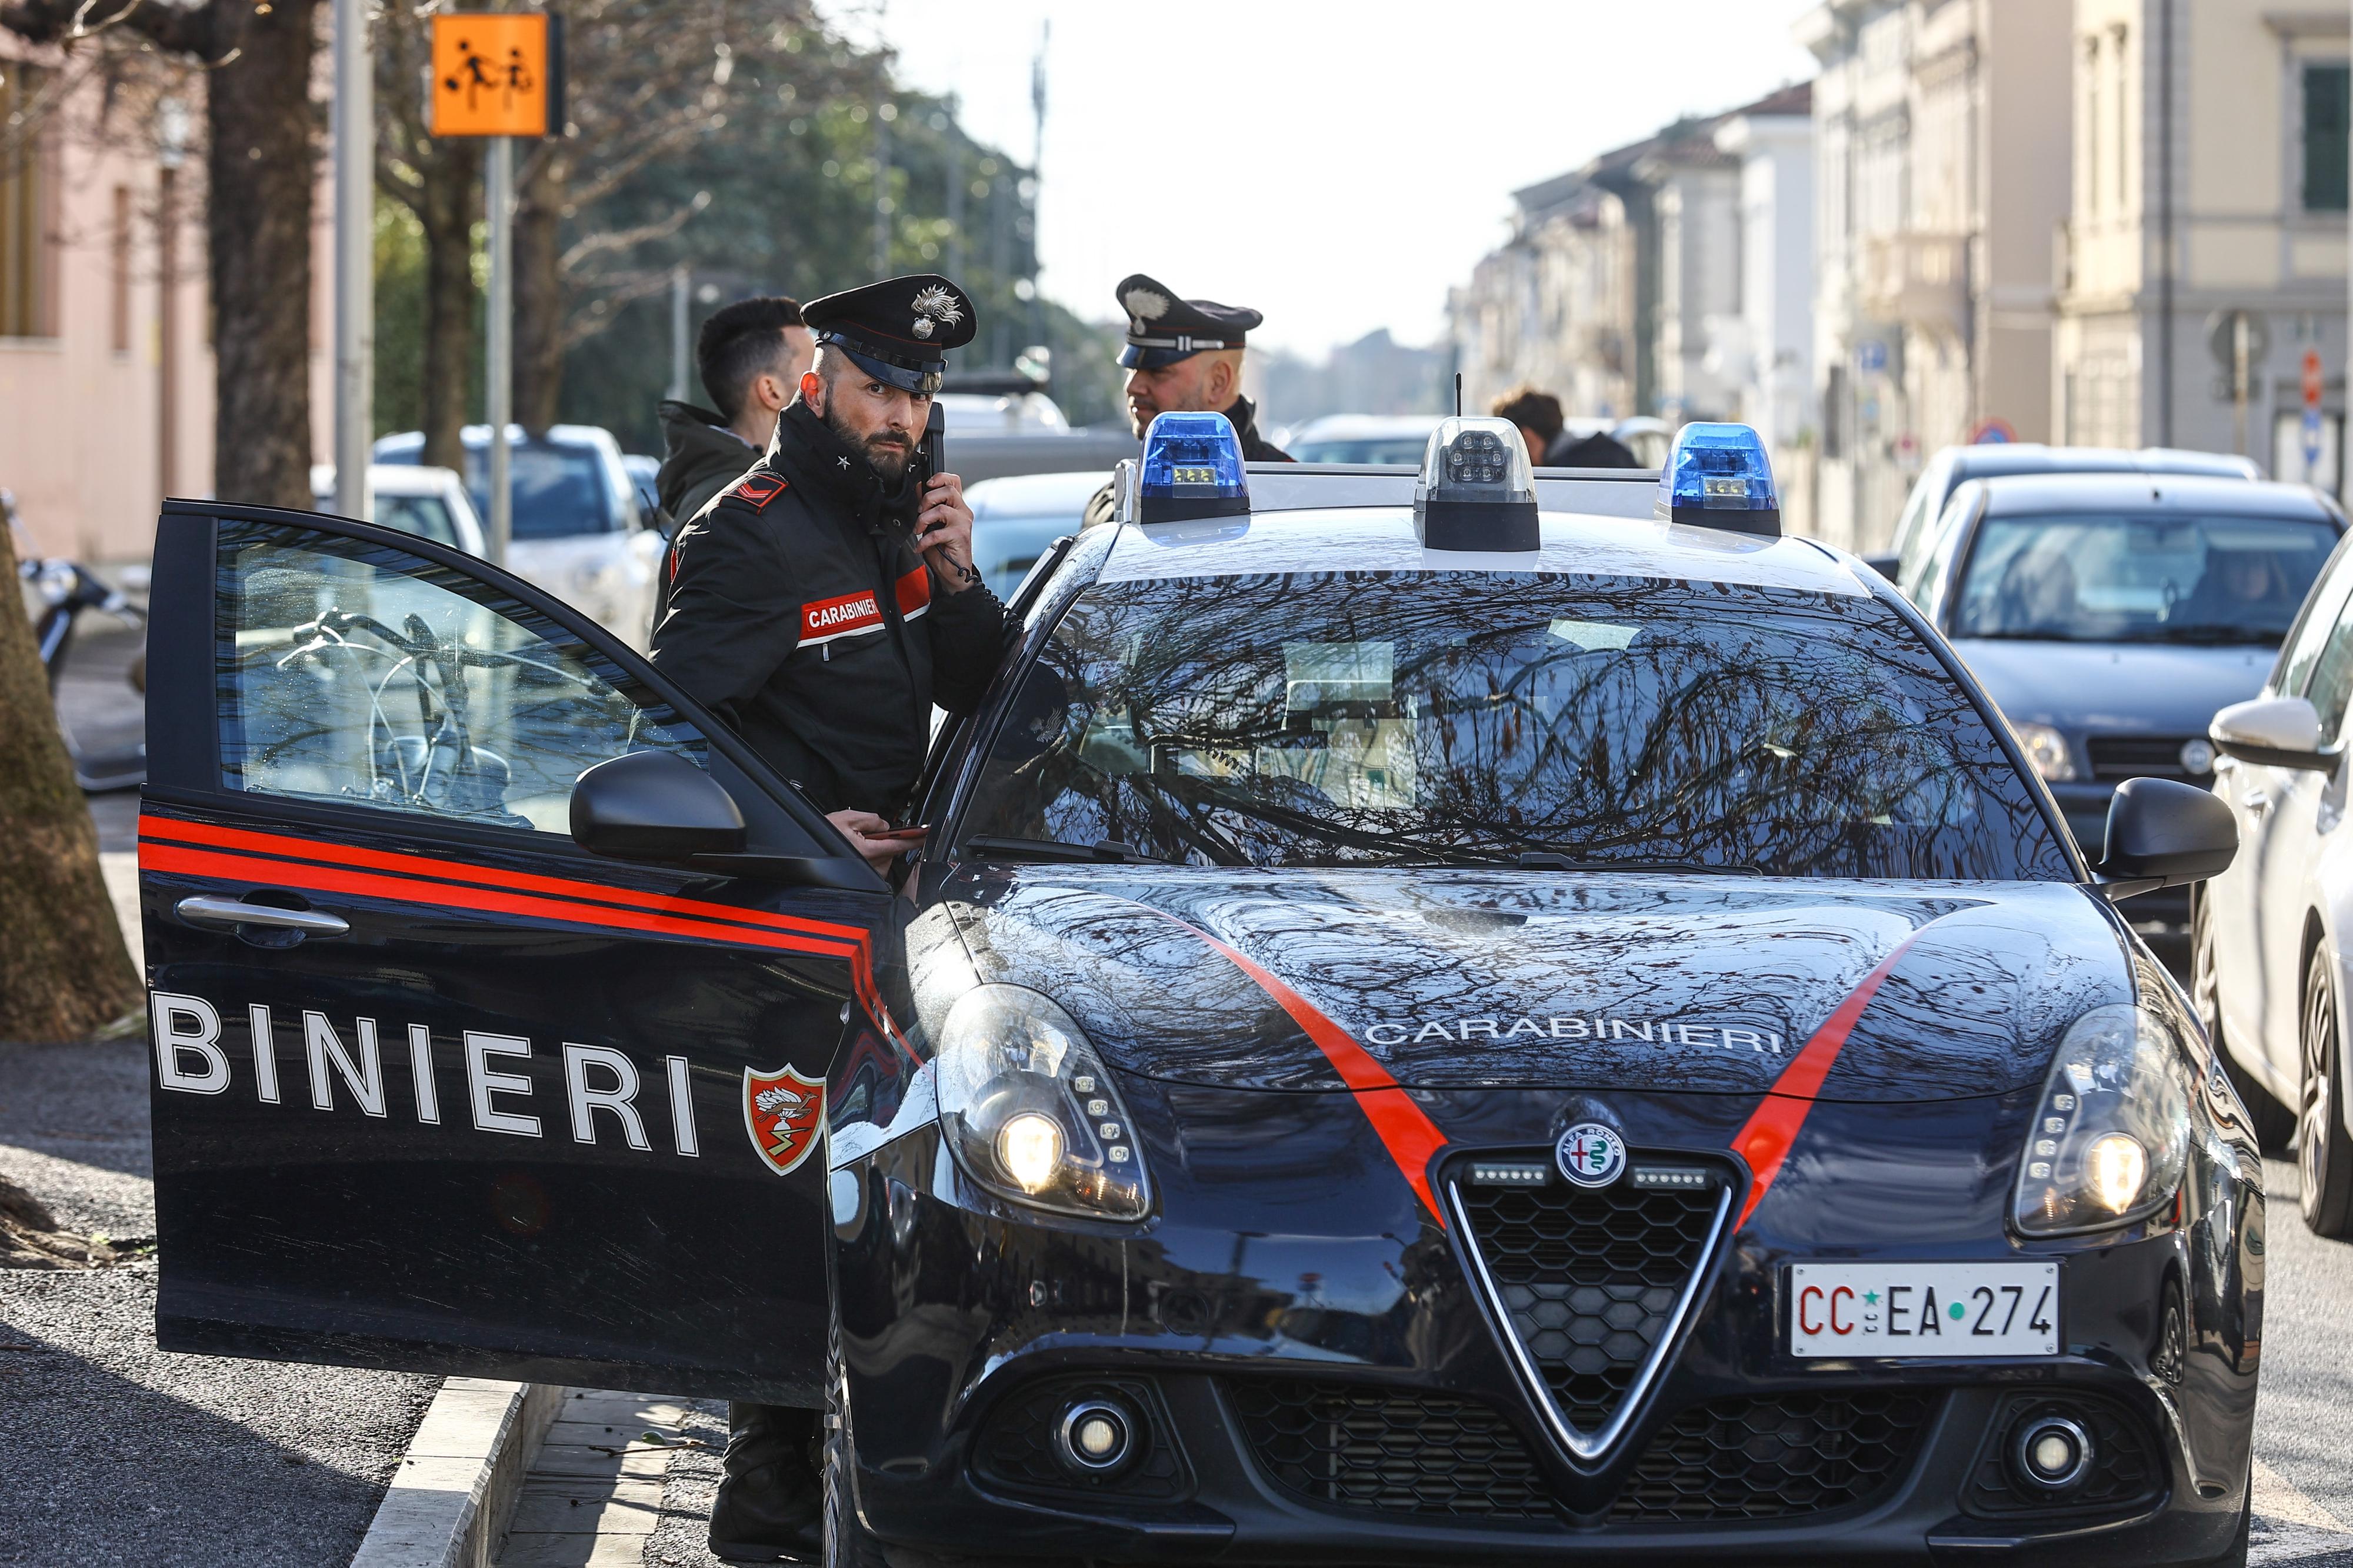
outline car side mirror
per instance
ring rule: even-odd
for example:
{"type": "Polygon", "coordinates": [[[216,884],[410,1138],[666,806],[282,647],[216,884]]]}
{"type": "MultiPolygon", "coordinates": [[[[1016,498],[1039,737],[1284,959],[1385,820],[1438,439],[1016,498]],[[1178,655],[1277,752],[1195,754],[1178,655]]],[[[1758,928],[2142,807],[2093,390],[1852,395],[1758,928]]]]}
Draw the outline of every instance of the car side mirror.
{"type": "Polygon", "coordinates": [[[797,857],[743,852],[749,832],[736,802],[724,787],[697,765],[670,752],[639,752],[607,760],[586,770],[575,782],[569,803],[572,837],[583,847],[606,858],[679,866],[692,870],[768,882],[858,891],[887,891],[888,884],[863,860],[854,856],[797,857]]]}
{"type": "Polygon", "coordinates": [[[733,797],[702,768],[670,752],[648,751],[629,753],[596,764],[578,776],[570,797],[570,824],[574,841],[593,853],[620,859],[675,862],[707,854],[734,854],[744,850],[747,828],[733,797]]]}
{"type": "Polygon", "coordinates": [[[1896,581],[1901,563],[1900,555],[1893,553],[1880,554],[1866,554],[1862,557],[1862,563],[1892,584],[1896,581]]]}
{"type": "Polygon", "coordinates": [[[2338,750],[2324,746],[2318,715],[2312,703],[2300,697],[2277,697],[2242,701],[2221,710],[2211,722],[2209,735],[2218,751],[2246,763],[2306,771],[2331,772],[2337,764],[2338,750]]]}
{"type": "Polygon", "coordinates": [[[2217,876],[2230,866],[2238,847],[2237,823],[2228,805],[2212,794],[2176,781],[2136,776],[2119,784],[2110,803],[2103,858],[2096,868],[2103,896],[2113,901],[2166,887],[2181,885],[2217,876]]]}

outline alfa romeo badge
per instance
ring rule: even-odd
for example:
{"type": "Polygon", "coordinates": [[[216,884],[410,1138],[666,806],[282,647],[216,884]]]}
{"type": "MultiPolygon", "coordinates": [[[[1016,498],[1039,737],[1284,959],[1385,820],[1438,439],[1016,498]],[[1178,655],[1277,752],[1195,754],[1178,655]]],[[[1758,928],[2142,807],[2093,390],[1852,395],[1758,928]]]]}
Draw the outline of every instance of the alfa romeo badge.
{"type": "Polygon", "coordinates": [[[1568,1181],[1578,1185],[1595,1188],[1609,1186],[1621,1175],[1629,1160],[1626,1146],[1620,1133],[1606,1125],[1589,1121],[1571,1125],[1561,1135],[1555,1149],[1557,1166],[1568,1181]]]}

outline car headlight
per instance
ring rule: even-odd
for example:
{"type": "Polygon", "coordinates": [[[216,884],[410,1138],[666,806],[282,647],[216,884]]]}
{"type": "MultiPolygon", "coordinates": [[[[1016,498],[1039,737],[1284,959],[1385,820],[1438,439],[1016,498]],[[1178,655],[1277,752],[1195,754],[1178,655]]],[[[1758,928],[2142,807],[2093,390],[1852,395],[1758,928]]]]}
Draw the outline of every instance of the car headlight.
{"type": "Polygon", "coordinates": [[[2023,721],[2013,726],[2030,763],[2040,776],[2047,782],[2070,782],[2078,777],[2066,737],[2052,726],[2023,721]]]}
{"type": "Polygon", "coordinates": [[[942,1028],[934,1066],[940,1124],[959,1165],[980,1184],[1014,1201],[1069,1214],[1115,1219],[1140,1218],[1149,1208],[1148,1180],[1125,1107],[1110,1074],[1076,1024],[1050,998],[1024,988],[989,984],[966,994],[951,1008],[942,1028]]]}
{"type": "Polygon", "coordinates": [[[2068,1028],[2054,1059],[2021,1159],[2012,1217],[2021,1232],[2031,1235],[2060,1235],[2110,1226],[2145,1216],[2170,1199],[2183,1173],[2189,1147],[2190,1085],[2185,1050],[2168,1017],[2148,1007],[2117,1005],[2087,1011],[2068,1028]]]}

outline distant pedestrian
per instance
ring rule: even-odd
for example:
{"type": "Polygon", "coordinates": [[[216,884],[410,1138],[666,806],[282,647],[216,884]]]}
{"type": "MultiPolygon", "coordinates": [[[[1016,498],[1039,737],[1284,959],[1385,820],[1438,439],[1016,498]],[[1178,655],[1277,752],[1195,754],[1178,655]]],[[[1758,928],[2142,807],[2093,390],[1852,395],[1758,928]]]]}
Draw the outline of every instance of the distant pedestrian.
{"type": "Polygon", "coordinates": [[[658,409],[667,448],[657,479],[657,500],[670,521],[663,532],[671,533],[757,463],[766,451],[781,412],[794,397],[800,375],[812,365],[814,344],[797,301],[786,296],[746,298],[723,307],[702,324],[695,348],[701,380],[717,412],[681,400],[664,400],[658,409]]]}
{"type": "Polygon", "coordinates": [[[1553,395],[1525,384],[1496,399],[1490,408],[1493,415],[1509,420],[1520,430],[1534,466],[1547,468],[1640,468],[1640,463],[1627,447],[1602,430],[1580,436],[1567,430],[1560,401],[1553,395]]]}
{"type": "MultiPolygon", "coordinates": [[[[1149,276],[1135,273],[1117,285],[1116,296],[1128,319],[1127,339],[1116,363],[1128,370],[1125,395],[1133,431],[1140,440],[1157,414],[1176,411],[1222,413],[1236,429],[1246,462],[1290,462],[1292,458],[1259,435],[1253,405],[1240,393],[1247,333],[1262,324],[1261,312],[1204,300],[1184,300],[1149,276]]],[[[1090,527],[1112,521],[1114,511],[1113,488],[1107,484],[1090,500],[1083,520],[1090,527]]]]}

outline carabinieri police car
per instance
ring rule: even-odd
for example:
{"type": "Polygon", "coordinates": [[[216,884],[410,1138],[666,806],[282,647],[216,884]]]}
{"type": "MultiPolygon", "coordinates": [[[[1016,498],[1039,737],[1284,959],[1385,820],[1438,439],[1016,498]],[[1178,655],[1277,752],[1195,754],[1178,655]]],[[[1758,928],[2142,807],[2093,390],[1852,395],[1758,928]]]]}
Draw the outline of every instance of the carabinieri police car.
{"type": "Polygon", "coordinates": [[[2118,790],[2101,863],[2086,864],[2007,728],[1935,631],[1853,557],[1780,533],[1771,476],[1753,431],[1690,426],[1662,476],[1537,474],[1500,421],[1445,420],[1420,469],[1248,468],[1217,416],[1165,415],[1119,483],[1119,522],[1059,543],[1017,596],[1023,633],[978,715],[942,726],[921,800],[931,837],[896,893],[852,857],[813,807],[613,637],[518,580],[427,541],[302,513],[173,502],[160,527],[142,870],[153,1023],[161,1343],[175,1350],[584,1383],[826,1406],[830,1561],[1484,1563],[1581,1558],[2191,1563],[2244,1561],[2263,1277],[2261,1162],[2208,1040],[2116,902],[2225,866],[2234,833],[2211,796],[2151,779],[2118,790]]]}

